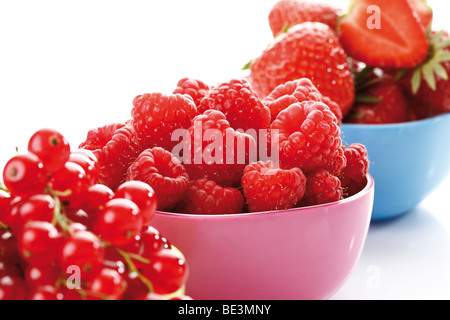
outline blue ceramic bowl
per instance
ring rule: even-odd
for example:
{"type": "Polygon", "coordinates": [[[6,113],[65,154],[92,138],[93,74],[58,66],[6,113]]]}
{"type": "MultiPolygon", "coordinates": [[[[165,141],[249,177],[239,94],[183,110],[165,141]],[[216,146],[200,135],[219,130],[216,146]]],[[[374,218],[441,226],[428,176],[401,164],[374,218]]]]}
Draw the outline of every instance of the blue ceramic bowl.
{"type": "Polygon", "coordinates": [[[371,166],[369,171],[375,181],[375,192],[374,207],[371,220],[381,220],[390,219],[405,214],[413,209],[442,183],[450,172],[450,113],[423,120],[398,124],[374,125],[342,124],[342,138],[345,144],[360,143],[366,146],[369,154],[371,166]]]}

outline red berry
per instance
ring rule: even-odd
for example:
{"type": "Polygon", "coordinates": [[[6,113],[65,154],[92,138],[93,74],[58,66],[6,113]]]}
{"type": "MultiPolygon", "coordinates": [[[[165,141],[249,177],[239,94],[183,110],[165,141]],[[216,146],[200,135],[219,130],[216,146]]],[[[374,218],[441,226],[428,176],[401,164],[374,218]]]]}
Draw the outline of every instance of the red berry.
{"type": "Polygon", "coordinates": [[[97,183],[98,180],[100,176],[100,167],[98,163],[92,160],[87,156],[81,153],[71,153],[69,157],[69,161],[73,163],[75,163],[81,166],[85,172],[87,180],[90,185],[97,183]]]}
{"type": "Polygon", "coordinates": [[[114,192],[108,187],[102,184],[95,184],[90,186],[87,190],[84,195],[84,200],[81,206],[87,213],[91,218],[97,217],[98,212],[104,209],[105,204],[114,197],[114,192]]]}
{"type": "Polygon", "coordinates": [[[280,34],[287,28],[300,23],[309,21],[316,22],[320,22],[326,24],[334,31],[337,29],[339,18],[342,12],[342,10],[327,3],[313,1],[297,0],[280,0],[275,3],[269,14],[269,24],[274,37],[280,34]]]}
{"type": "Polygon", "coordinates": [[[70,147],[69,143],[63,135],[54,129],[41,129],[33,134],[29,140],[28,145],[28,151],[37,155],[42,161],[46,171],[50,173],[57,171],[62,168],[69,157],[70,153],[70,147]]]}
{"type": "Polygon", "coordinates": [[[131,112],[132,118],[132,125],[139,134],[139,136],[143,141],[143,147],[148,148],[158,146],[170,151],[178,142],[172,140],[172,133],[177,129],[185,129],[189,128],[192,118],[197,115],[197,109],[193,100],[185,95],[179,94],[173,94],[167,95],[159,93],[138,95],[133,102],[133,107],[131,112]]]}
{"type": "Polygon", "coordinates": [[[58,289],[53,285],[43,285],[45,286],[40,286],[31,291],[28,297],[28,300],[51,300],[49,301],[58,300],[62,300],[62,293],[60,293],[58,289]]]}
{"type": "Polygon", "coordinates": [[[61,239],[61,235],[55,227],[51,223],[42,221],[29,221],[24,227],[19,237],[18,241],[20,254],[24,260],[33,265],[43,265],[51,263],[55,261],[58,255],[58,249],[61,239]]]}
{"type": "Polygon", "coordinates": [[[100,175],[97,182],[104,184],[113,190],[126,180],[126,172],[129,166],[137,157],[142,150],[141,142],[134,127],[121,123],[114,123],[105,126],[90,130],[87,135],[86,140],[79,145],[80,149],[84,149],[91,150],[97,158],[100,166],[100,175]]]}
{"type": "Polygon", "coordinates": [[[234,214],[243,212],[244,198],[241,192],[234,188],[230,187],[222,187],[214,182],[207,179],[200,179],[191,181],[186,192],[182,207],[182,212],[193,214],[234,214]]]}
{"type": "Polygon", "coordinates": [[[385,124],[406,122],[410,120],[410,102],[400,84],[393,78],[387,76],[383,76],[373,79],[369,79],[368,82],[375,80],[375,83],[358,92],[357,96],[370,97],[372,101],[367,102],[363,101],[357,101],[349,115],[346,118],[344,122],[358,124],[385,124]]]}
{"type": "Polygon", "coordinates": [[[83,197],[84,192],[88,189],[89,183],[85,172],[81,166],[75,163],[69,161],[65,163],[63,168],[53,174],[50,183],[52,190],[61,192],[62,193],[59,197],[62,203],[66,206],[76,207],[82,203],[83,197]]]}
{"type": "Polygon", "coordinates": [[[168,298],[166,296],[152,292],[148,292],[138,297],[136,300],[168,300],[168,298]]]}
{"type": "Polygon", "coordinates": [[[169,249],[171,246],[167,239],[163,236],[162,236],[158,230],[151,226],[146,226],[142,231],[140,240],[142,247],[142,251],[141,255],[148,258],[149,257],[158,251],[164,249],[169,249]]]}
{"type": "Polygon", "coordinates": [[[339,105],[344,116],[348,113],[353,104],[355,96],[355,90],[353,78],[348,61],[348,57],[341,45],[335,33],[325,24],[318,22],[303,22],[292,27],[286,32],[275,39],[274,43],[266,48],[260,56],[252,61],[250,65],[250,80],[254,89],[262,99],[268,95],[279,85],[296,79],[309,78],[323,96],[327,96],[339,105]]]}
{"type": "Polygon", "coordinates": [[[280,159],[283,164],[300,168],[306,173],[314,171],[318,169],[326,169],[335,174],[339,174],[346,164],[341,137],[341,132],[336,118],[327,105],[320,102],[307,101],[309,102],[296,103],[283,110],[272,124],[271,129],[271,134],[277,131],[279,136],[280,150],[280,159]]]}
{"type": "Polygon", "coordinates": [[[235,129],[240,129],[245,131],[249,129],[267,129],[270,124],[270,111],[260,100],[257,95],[253,90],[247,80],[232,79],[228,82],[220,84],[212,88],[208,94],[201,102],[199,108],[199,112],[204,113],[204,111],[211,109],[221,111],[226,117],[231,126],[235,129]]]}
{"type": "Polygon", "coordinates": [[[171,249],[162,249],[151,256],[150,263],[143,266],[142,273],[152,284],[155,293],[162,294],[168,294],[177,291],[186,282],[188,274],[188,267],[183,257],[175,251],[171,249]]]}
{"type": "Polygon", "coordinates": [[[47,263],[44,265],[27,265],[24,271],[24,275],[27,285],[35,288],[40,286],[49,285],[55,285],[60,276],[60,268],[55,264],[47,263]]]}
{"type": "Polygon", "coordinates": [[[183,163],[188,173],[191,180],[206,178],[224,187],[236,186],[239,185],[242,174],[246,164],[250,163],[252,158],[256,158],[257,149],[255,139],[251,136],[233,129],[223,113],[217,110],[207,110],[202,114],[194,118],[193,123],[187,133],[187,141],[185,141],[188,146],[187,150],[183,150],[183,163]]]}
{"type": "Polygon", "coordinates": [[[250,212],[262,212],[267,211],[289,209],[294,207],[303,197],[305,193],[306,177],[300,168],[282,169],[276,164],[270,161],[260,162],[249,164],[245,169],[242,181],[243,191],[248,204],[248,208],[250,212]]]}
{"type": "Polygon", "coordinates": [[[90,299],[116,300],[120,300],[124,293],[126,284],[119,273],[115,270],[110,268],[103,268],[92,280],[88,289],[90,299]]]}
{"type": "Polygon", "coordinates": [[[339,178],[331,174],[327,170],[321,169],[308,175],[307,176],[306,192],[303,204],[307,206],[319,205],[338,201],[343,199],[343,192],[339,178]]]}
{"type": "Polygon", "coordinates": [[[47,183],[47,174],[41,161],[37,156],[32,153],[26,153],[12,157],[7,163],[4,168],[3,175],[3,181],[6,187],[13,195],[28,196],[35,193],[43,193],[47,183]]]}
{"type": "Polygon", "coordinates": [[[136,180],[141,181],[146,183],[152,187],[156,194],[158,210],[170,210],[181,200],[189,182],[189,177],[184,167],[178,159],[169,152],[159,147],[155,147],[151,149],[147,149],[141,153],[135,162],[128,168],[127,181],[136,180]]]}
{"type": "Polygon", "coordinates": [[[422,63],[427,56],[428,50],[428,43],[425,30],[417,13],[412,9],[410,0],[380,0],[376,1],[377,15],[371,15],[375,12],[370,10],[375,2],[368,0],[360,0],[352,3],[347,13],[339,21],[339,40],[348,55],[373,67],[413,68],[422,63]]]}
{"type": "Polygon", "coordinates": [[[364,145],[355,143],[349,146],[345,150],[345,156],[347,160],[347,164],[339,177],[342,186],[344,190],[347,197],[355,194],[363,189],[366,183],[366,177],[368,173],[370,164],[366,147],[364,145]]]}
{"type": "Polygon", "coordinates": [[[94,230],[98,233],[100,237],[118,247],[122,247],[131,243],[136,236],[140,234],[142,227],[142,217],[139,209],[135,203],[127,199],[112,199],[106,203],[104,208],[98,215],[95,225],[94,230]]]}
{"type": "Polygon", "coordinates": [[[28,290],[24,281],[20,277],[16,276],[5,275],[0,277],[0,300],[22,300],[26,299],[28,290]]]}
{"type": "Polygon", "coordinates": [[[11,198],[10,194],[3,190],[0,190],[0,221],[2,221],[4,220],[6,216],[10,206],[11,198]]]}
{"type": "Polygon", "coordinates": [[[45,194],[37,194],[25,199],[18,204],[18,208],[17,217],[20,220],[16,221],[21,225],[24,225],[28,222],[33,220],[36,221],[41,221],[52,222],[54,214],[55,204],[54,198],[49,195],[45,194]]]}
{"type": "Polygon", "coordinates": [[[104,258],[104,248],[100,239],[92,233],[87,231],[78,231],[78,232],[71,234],[64,242],[60,252],[58,261],[63,273],[64,272],[73,272],[72,268],[78,268],[74,274],[81,274],[81,280],[85,280],[91,278],[101,269],[104,258]]]}
{"type": "Polygon", "coordinates": [[[8,231],[4,231],[0,230],[0,261],[6,261],[10,263],[16,263],[20,260],[20,256],[18,251],[17,240],[13,235],[12,233],[8,231]]]}
{"type": "Polygon", "coordinates": [[[157,207],[157,200],[155,192],[152,187],[145,183],[140,181],[127,181],[119,186],[115,192],[114,198],[122,198],[127,199],[132,201],[139,207],[143,221],[143,225],[147,225],[153,217],[157,207]]]}
{"type": "Polygon", "coordinates": [[[173,92],[173,94],[184,94],[190,96],[194,102],[197,107],[199,106],[201,101],[208,93],[210,89],[209,86],[202,81],[194,79],[188,78],[184,78],[179,80],[177,84],[177,88],[173,92]]]}

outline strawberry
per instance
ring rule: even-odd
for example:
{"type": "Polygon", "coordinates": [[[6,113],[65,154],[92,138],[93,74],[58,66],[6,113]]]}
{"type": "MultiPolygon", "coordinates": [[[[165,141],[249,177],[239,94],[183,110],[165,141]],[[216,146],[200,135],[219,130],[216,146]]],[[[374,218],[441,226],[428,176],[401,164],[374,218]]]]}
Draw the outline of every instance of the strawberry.
{"type": "Polygon", "coordinates": [[[266,48],[261,55],[252,61],[249,66],[250,70],[250,80],[254,89],[262,99],[271,93],[278,85],[301,78],[309,78],[314,84],[323,96],[327,96],[340,106],[343,117],[349,112],[354,100],[354,83],[347,56],[333,31],[325,24],[318,22],[305,22],[296,25],[277,37],[272,45],[266,48]]]}
{"type": "Polygon", "coordinates": [[[400,81],[412,97],[413,103],[412,105],[419,119],[426,118],[444,113],[450,112],[450,82],[449,78],[450,70],[450,36],[446,31],[436,32],[434,31],[429,34],[429,54],[427,58],[421,65],[414,69],[404,70],[401,72],[404,76],[400,81]]]}
{"type": "Polygon", "coordinates": [[[394,78],[384,74],[377,77],[371,74],[362,89],[357,92],[355,105],[350,113],[344,121],[348,123],[369,124],[381,124],[406,122],[410,120],[409,101],[402,87],[394,78]]]}
{"type": "Polygon", "coordinates": [[[340,21],[338,29],[339,39],[349,56],[374,67],[412,68],[418,65],[426,58],[428,51],[428,44],[425,30],[421,23],[419,16],[410,5],[410,0],[353,0],[348,12],[340,21]]]}
{"type": "Polygon", "coordinates": [[[342,10],[329,4],[320,2],[315,2],[308,0],[280,0],[274,5],[269,14],[269,24],[274,37],[293,25],[305,22],[321,22],[327,24],[332,30],[336,30],[338,23],[339,16],[342,10]]]}
{"type": "Polygon", "coordinates": [[[419,17],[422,25],[425,27],[423,28],[427,28],[431,25],[433,18],[433,12],[432,8],[428,5],[426,0],[408,0],[412,8],[415,10],[419,17]]]}

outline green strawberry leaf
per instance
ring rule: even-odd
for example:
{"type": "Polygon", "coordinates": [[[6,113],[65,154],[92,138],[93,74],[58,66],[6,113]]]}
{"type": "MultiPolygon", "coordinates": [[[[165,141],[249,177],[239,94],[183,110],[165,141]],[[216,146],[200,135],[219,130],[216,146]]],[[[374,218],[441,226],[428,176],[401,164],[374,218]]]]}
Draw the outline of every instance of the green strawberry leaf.
{"type": "Polygon", "coordinates": [[[243,66],[241,70],[249,70],[253,60],[250,60],[248,63],[243,66]]]}
{"type": "Polygon", "coordinates": [[[355,103],[378,103],[382,102],[382,100],[373,96],[366,94],[357,94],[355,97],[355,103]]]}

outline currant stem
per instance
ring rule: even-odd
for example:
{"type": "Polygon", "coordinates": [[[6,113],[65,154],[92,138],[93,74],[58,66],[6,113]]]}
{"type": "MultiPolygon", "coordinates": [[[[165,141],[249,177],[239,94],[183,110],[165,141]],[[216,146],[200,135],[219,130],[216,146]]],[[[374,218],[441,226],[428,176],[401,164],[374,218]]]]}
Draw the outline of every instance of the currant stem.
{"type": "Polygon", "coordinates": [[[116,247],[113,248],[124,258],[124,259],[129,269],[130,273],[135,272],[140,280],[146,285],[149,291],[150,292],[154,292],[154,289],[152,284],[150,280],[145,277],[136,267],[133,261],[132,260],[133,258],[147,264],[151,262],[150,261],[138,255],[133,254],[128,252],[126,252],[116,247]]]}
{"type": "Polygon", "coordinates": [[[8,231],[9,230],[9,226],[0,221],[0,230],[4,231],[8,231]]]}
{"type": "Polygon", "coordinates": [[[9,194],[10,194],[9,190],[4,186],[2,182],[0,182],[0,190],[5,192],[9,194]]]}

